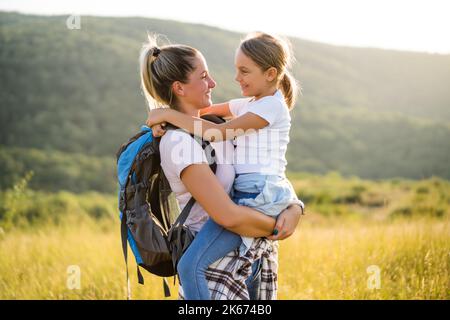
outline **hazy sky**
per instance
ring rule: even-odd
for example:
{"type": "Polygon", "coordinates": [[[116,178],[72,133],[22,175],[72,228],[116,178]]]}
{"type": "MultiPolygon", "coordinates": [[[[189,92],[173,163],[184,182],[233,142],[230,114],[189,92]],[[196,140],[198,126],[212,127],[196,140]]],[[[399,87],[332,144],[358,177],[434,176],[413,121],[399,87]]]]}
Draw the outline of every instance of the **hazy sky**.
{"type": "Polygon", "coordinates": [[[82,23],[82,14],[109,16],[142,16],[206,24],[234,31],[246,32],[255,30],[283,34],[311,40],[341,45],[361,46],[444,53],[450,53],[450,0],[272,0],[224,0],[220,1],[194,0],[139,0],[116,1],[82,0],[0,0],[0,10],[42,14],[80,14],[82,23]]]}

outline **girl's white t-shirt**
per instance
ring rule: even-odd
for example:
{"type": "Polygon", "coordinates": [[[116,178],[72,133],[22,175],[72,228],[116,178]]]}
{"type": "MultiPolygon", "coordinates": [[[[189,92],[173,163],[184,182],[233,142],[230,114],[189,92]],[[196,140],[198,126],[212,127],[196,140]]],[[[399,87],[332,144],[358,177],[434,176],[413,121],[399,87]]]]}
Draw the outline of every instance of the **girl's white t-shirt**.
{"type": "MultiPolygon", "coordinates": [[[[180,129],[177,130],[168,130],[161,139],[160,144],[161,165],[173,192],[174,192],[181,211],[190,199],[191,195],[185,187],[181,180],[180,175],[185,168],[192,164],[208,163],[205,153],[200,144],[192,138],[189,134],[180,129]]],[[[222,142],[212,142],[211,145],[215,151],[217,163],[216,176],[226,193],[230,193],[235,176],[235,171],[233,165],[233,161],[234,147],[231,141],[226,141],[222,142]]],[[[208,218],[208,215],[197,201],[193,207],[185,223],[186,226],[192,231],[198,232],[201,228],[208,218]]],[[[202,183],[200,176],[198,183],[202,183]]]]}
{"type": "Polygon", "coordinates": [[[279,175],[285,178],[285,172],[287,161],[285,156],[289,139],[289,133],[291,125],[291,117],[283,95],[278,89],[273,96],[267,96],[254,101],[250,98],[234,99],[229,102],[230,111],[234,117],[238,117],[248,112],[254,113],[267,121],[270,125],[258,130],[252,130],[243,135],[238,136],[235,141],[234,167],[237,174],[248,173],[258,173],[272,175],[279,175]]]}

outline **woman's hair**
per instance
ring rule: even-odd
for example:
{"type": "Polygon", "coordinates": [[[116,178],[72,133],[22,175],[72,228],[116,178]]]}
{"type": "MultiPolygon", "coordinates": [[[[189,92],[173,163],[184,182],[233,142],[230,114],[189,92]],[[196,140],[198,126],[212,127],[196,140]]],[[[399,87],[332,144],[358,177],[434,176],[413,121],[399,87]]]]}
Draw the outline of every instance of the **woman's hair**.
{"type": "Polygon", "coordinates": [[[291,49],[289,41],[265,33],[257,32],[248,35],[241,43],[239,49],[247,56],[251,59],[264,71],[268,70],[269,68],[274,67],[277,71],[277,81],[280,86],[288,106],[290,110],[294,107],[297,94],[299,90],[297,82],[288,69],[291,65],[294,58],[291,52],[291,49]]]}
{"type": "Polygon", "coordinates": [[[165,45],[158,48],[156,35],[149,35],[148,40],[142,47],[140,55],[140,70],[141,86],[150,108],[151,109],[166,106],[177,109],[177,99],[172,90],[172,85],[176,80],[187,84],[189,75],[195,68],[194,62],[198,51],[194,48],[184,45],[165,45]]]}

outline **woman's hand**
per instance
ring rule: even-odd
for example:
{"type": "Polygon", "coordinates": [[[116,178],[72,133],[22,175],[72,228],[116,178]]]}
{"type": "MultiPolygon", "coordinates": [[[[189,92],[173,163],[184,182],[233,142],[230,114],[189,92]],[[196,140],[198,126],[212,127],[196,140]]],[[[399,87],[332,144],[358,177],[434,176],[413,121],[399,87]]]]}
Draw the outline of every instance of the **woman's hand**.
{"type": "Polygon", "coordinates": [[[274,230],[274,234],[266,238],[270,240],[282,240],[287,238],[292,235],[295,231],[298,224],[301,216],[304,210],[298,205],[291,205],[280,214],[277,219],[276,225],[274,230]]]}

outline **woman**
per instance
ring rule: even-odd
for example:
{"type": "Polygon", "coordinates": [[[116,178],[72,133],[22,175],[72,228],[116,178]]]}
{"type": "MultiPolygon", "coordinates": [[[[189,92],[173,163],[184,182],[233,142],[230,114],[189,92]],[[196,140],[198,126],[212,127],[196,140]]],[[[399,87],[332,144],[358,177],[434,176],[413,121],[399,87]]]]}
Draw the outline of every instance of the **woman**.
{"type": "MultiPolygon", "coordinates": [[[[262,269],[270,273],[271,284],[265,287],[269,289],[263,298],[276,298],[277,247],[265,238],[272,240],[281,240],[291,235],[294,231],[302,211],[301,206],[291,206],[276,220],[250,208],[236,205],[229,197],[235,174],[232,164],[233,145],[229,141],[212,143],[218,162],[216,176],[210,169],[202,147],[191,136],[180,130],[170,130],[162,137],[160,145],[161,165],[182,209],[192,195],[197,200],[185,224],[193,233],[197,233],[209,217],[228,230],[243,236],[259,238],[241,260],[235,251],[220,261],[215,262],[209,273],[210,289],[214,289],[211,298],[246,299],[249,293],[246,289],[246,278],[256,260],[264,261],[262,269]],[[233,265],[233,279],[227,279],[233,283],[229,287],[221,285],[224,281],[212,280],[227,273],[216,272],[226,265],[233,265]],[[217,296],[217,292],[225,293],[217,296]],[[231,290],[235,286],[239,288],[231,290]]],[[[142,50],[140,59],[141,71],[141,82],[144,93],[151,107],[168,106],[189,115],[197,116],[200,110],[211,105],[211,91],[216,84],[209,74],[205,59],[199,51],[191,47],[180,45],[173,45],[157,48],[155,39],[150,38],[142,50]]],[[[194,245],[202,245],[198,238],[194,245]]],[[[250,298],[259,298],[254,293],[250,298]]]]}

